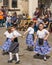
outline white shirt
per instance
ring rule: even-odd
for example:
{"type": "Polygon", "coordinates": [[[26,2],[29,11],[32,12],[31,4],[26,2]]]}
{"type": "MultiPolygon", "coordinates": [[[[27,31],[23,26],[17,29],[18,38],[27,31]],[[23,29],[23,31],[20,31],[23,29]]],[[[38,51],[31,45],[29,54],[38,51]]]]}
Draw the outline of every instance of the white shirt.
{"type": "Polygon", "coordinates": [[[46,34],[50,33],[45,29],[41,30],[43,31],[38,30],[37,33],[38,38],[43,38],[47,35],[46,34]]]}
{"type": "Polygon", "coordinates": [[[11,22],[11,17],[10,16],[6,18],[6,22],[11,22]]]}
{"type": "Polygon", "coordinates": [[[16,30],[14,31],[13,32],[13,36],[20,37],[18,36],[23,36],[16,30]]]}
{"type": "Polygon", "coordinates": [[[43,20],[39,18],[38,19],[38,23],[43,23],[43,20]]]}
{"type": "Polygon", "coordinates": [[[7,30],[4,34],[6,37],[7,38],[13,38],[13,33],[9,33],[7,30]]]}
{"type": "Polygon", "coordinates": [[[34,28],[31,27],[30,26],[27,30],[29,34],[34,34],[34,28]]]}

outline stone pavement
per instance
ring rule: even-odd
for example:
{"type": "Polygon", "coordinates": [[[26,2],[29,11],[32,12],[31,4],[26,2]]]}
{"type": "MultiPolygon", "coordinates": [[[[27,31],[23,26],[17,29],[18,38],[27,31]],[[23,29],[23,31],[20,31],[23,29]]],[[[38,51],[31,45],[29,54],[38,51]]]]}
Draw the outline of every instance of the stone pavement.
{"type": "MultiPolygon", "coordinates": [[[[16,64],[19,65],[52,65],[52,51],[47,57],[47,61],[44,61],[42,57],[37,57],[34,52],[30,51],[32,52],[26,50],[25,38],[19,38],[20,48],[19,54],[20,58],[20,64],[16,64]],[[35,56],[34,57],[34,55],[35,55],[35,56]]],[[[15,61],[12,61],[14,62],[10,64],[8,63],[7,62],[9,58],[9,55],[2,55],[2,50],[0,50],[0,65],[15,65],[15,61]]],[[[4,33],[6,29],[4,28],[0,28],[0,45],[2,45],[5,40],[5,38],[3,34],[4,33]]],[[[49,39],[48,39],[51,46],[52,46],[52,34],[50,34],[49,39]]],[[[22,33],[23,35],[23,32],[19,32],[22,33]]]]}

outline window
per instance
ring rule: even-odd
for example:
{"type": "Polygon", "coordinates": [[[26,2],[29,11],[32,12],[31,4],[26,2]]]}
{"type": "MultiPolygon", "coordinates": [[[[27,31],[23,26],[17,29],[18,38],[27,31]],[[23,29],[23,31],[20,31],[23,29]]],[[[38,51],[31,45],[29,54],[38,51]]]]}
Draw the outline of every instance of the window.
{"type": "Polygon", "coordinates": [[[8,8],[9,4],[9,0],[3,0],[3,6],[7,6],[8,8]]]}
{"type": "Polygon", "coordinates": [[[12,8],[17,8],[17,0],[12,0],[12,8]]]}
{"type": "Polygon", "coordinates": [[[3,0],[0,0],[0,4],[2,1],[3,0]]]}
{"type": "Polygon", "coordinates": [[[29,0],[24,0],[27,1],[29,0]]]}

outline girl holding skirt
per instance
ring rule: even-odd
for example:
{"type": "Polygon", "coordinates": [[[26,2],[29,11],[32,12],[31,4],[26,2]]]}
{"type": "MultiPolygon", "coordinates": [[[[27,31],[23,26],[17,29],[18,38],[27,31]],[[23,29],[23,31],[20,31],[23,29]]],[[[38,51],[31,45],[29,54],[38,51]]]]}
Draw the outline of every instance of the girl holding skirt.
{"type": "Polygon", "coordinates": [[[27,48],[30,52],[31,51],[33,50],[34,42],[34,23],[31,21],[29,24],[29,28],[27,30],[24,34],[24,36],[27,32],[26,40],[27,48]]]}
{"type": "Polygon", "coordinates": [[[16,60],[17,58],[16,63],[17,65],[20,61],[18,53],[19,52],[19,48],[18,37],[22,35],[19,33],[18,32],[14,26],[10,28],[12,29],[11,30],[13,34],[13,38],[11,39],[12,41],[12,43],[9,50],[9,58],[8,63],[12,63],[13,59],[12,54],[14,53],[16,56],[16,60]]]}
{"type": "Polygon", "coordinates": [[[51,49],[49,45],[47,40],[49,35],[49,33],[45,28],[44,30],[44,26],[43,23],[40,23],[39,26],[39,30],[37,31],[37,35],[35,39],[36,40],[36,44],[34,50],[35,54],[36,52],[38,56],[38,54],[43,55],[44,55],[44,60],[46,60],[46,56],[50,51],[51,49]]]}

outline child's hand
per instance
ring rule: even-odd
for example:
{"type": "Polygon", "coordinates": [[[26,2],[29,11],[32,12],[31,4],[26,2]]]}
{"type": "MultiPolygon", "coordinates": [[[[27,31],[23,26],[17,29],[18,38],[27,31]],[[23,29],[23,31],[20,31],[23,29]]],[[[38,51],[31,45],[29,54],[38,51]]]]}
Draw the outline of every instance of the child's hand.
{"type": "Polygon", "coordinates": [[[23,38],[25,37],[23,36],[22,36],[23,38]]]}
{"type": "Polygon", "coordinates": [[[33,42],[36,43],[36,41],[33,42]]]}
{"type": "Polygon", "coordinates": [[[21,36],[24,38],[26,36],[21,36]]]}
{"type": "Polygon", "coordinates": [[[25,36],[25,33],[24,34],[25,36]]]}
{"type": "Polygon", "coordinates": [[[21,36],[23,38],[26,36],[21,36]]]}
{"type": "Polygon", "coordinates": [[[44,40],[47,40],[47,37],[45,37],[44,40]]]}
{"type": "Polygon", "coordinates": [[[13,41],[13,38],[11,38],[11,41],[13,41]]]}

